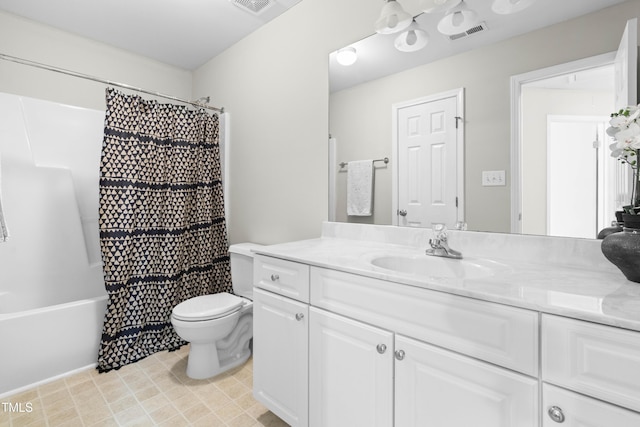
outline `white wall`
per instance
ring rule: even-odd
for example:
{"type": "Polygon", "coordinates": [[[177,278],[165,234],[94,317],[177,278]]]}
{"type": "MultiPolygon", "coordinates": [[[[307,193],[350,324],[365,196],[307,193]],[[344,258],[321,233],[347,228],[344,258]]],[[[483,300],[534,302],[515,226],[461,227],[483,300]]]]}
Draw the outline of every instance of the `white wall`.
{"type": "Polygon", "coordinates": [[[224,106],[231,115],[231,141],[230,240],[234,242],[247,241],[270,243],[316,237],[320,234],[322,221],[327,219],[328,139],[328,53],[350,42],[371,34],[382,2],[368,0],[304,0],[194,72],[194,94],[208,93],[216,103],[224,106]]]}
{"type": "MultiPolygon", "coordinates": [[[[191,98],[192,78],[191,72],[168,65],[100,43],[24,19],[15,15],[0,12],[0,53],[75,71],[109,80],[189,99],[191,98]]],[[[0,60],[0,92],[3,92],[105,111],[105,85],[98,83],[0,60]]]]}
{"type": "MultiPolygon", "coordinates": [[[[391,104],[463,87],[465,91],[465,217],[471,230],[510,232],[510,76],[617,50],[626,20],[640,15],[640,0],[631,0],[620,5],[479,49],[451,57],[355,87],[332,94],[330,98],[330,132],[338,141],[338,160],[391,156],[391,104]],[[483,170],[505,170],[507,174],[507,187],[481,187],[481,175],[483,170]],[[370,127],[353,131],[352,122],[363,123],[370,127]]],[[[387,183],[393,171],[377,170],[376,175],[376,224],[390,224],[391,185],[387,183]]],[[[345,185],[341,185],[338,173],[338,200],[344,199],[345,185]]]]}

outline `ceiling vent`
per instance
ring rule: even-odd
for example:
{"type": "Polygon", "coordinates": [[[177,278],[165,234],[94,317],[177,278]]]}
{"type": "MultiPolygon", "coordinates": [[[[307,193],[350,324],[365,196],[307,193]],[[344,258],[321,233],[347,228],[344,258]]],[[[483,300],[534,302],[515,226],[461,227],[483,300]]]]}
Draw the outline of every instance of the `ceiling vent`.
{"type": "Polygon", "coordinates": [[[467,37],[474,34],[488,30],[488,28],[485,22],[483,22],[475,26],[464,32],[448,36],[450,40],[455,40],[467,37]]]}
{"type": "Polygon", "coordinates": [[[275,4],[275,0],[231,0],[233,4],[246,11],[257,16],[270,7],[275,4]]]}

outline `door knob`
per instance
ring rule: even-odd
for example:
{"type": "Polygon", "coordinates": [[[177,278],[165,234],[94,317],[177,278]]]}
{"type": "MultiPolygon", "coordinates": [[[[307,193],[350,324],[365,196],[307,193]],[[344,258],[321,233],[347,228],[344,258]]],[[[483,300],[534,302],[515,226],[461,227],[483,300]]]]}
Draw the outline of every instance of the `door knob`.
{"type": "Polygon", "coordinates": [[[403,217],[407,215],[407,211],[405,210],[399,210],[398,213],[398,215],[403,216],[403,217]]]}
{"type": "Polygon", "coordinates": [[[554,421],[558,423],[562,423],[565,421],[565,417],[561,408],[556,406],[553,406],[548,409],[548,414],[550,418],[554,421]]]}

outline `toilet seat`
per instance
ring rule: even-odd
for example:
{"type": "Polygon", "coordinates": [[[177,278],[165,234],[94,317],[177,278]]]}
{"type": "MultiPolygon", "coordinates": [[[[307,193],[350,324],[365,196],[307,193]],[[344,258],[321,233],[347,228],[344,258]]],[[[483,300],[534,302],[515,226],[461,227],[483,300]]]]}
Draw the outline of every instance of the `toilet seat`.
{"type": "Polygon", "coordinates": [[[172,316],[178,320],[193,322],[210,320],[226,316],[239,310],[244,304],[244,299],[235,295],[228,293],[213,294],[200,296],[189,299],[177,305],[172,312],[172,316]]]}

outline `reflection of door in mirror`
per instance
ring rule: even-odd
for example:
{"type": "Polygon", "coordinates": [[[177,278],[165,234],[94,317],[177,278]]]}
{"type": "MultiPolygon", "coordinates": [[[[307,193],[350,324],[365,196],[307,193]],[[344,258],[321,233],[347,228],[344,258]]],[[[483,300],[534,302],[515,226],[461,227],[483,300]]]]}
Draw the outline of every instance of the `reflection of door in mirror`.
{"type": "Polygon", "coordinates": [[[458,182],[463,180],[457,174],[464,168],[457,162],[462,159],[458,154],[458,149],[462,144],[462,139],[459,135],[459,112],[463,109],[458,104],[462,90],[451,92],[405,102],[393,105],[394,138],[392,150],[397,163],[393,169],[397,172],[392,196],[397,205],[393,207],[396,220],[395,225],[413,227],[430,227],[432,223],[441,223],[453,227],[461,218],[458,201],[461,197],[458,182]]]}
{"type": "Polygon", "coordinates": [[[605,129],[607,125],[607,118],[603,116],[549,115],[547,121],[547,235],[586,238],[595,238],[600,230],[610,225],[605,218],[610,217],[604,212],[614,212],[617,180],[615,176],[616,160],[609,155],[605,139],[605,129]]]}

